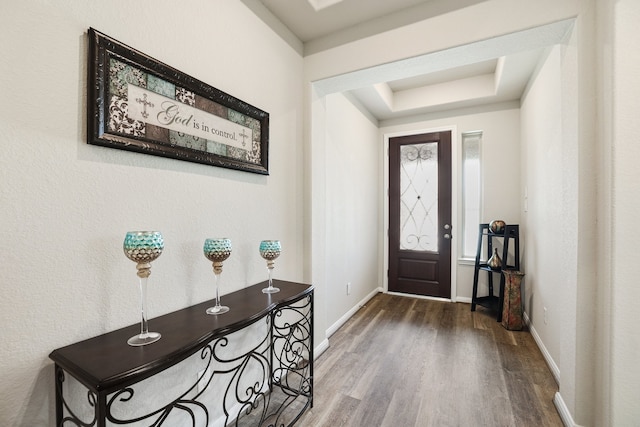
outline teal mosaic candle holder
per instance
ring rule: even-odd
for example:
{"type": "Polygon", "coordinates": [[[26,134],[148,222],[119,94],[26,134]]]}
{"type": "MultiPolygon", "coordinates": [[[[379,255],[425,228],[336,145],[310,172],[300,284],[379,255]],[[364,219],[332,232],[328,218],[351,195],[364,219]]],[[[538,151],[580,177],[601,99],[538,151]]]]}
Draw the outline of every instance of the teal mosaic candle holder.
{"type": "Polygon", "coordinates": [[[216,302],[214,307],[207,308],[205,313],[212,315],[217,315],[225,313],[229,311],[229,307],[220,305],[219,288],[219,277],[222,271],[223,262],[231,256],[232,249],[231,240],[227,238],[209,238],[205,240],[203,250],[205,257],[211,261],[213,265],[216,302]]]}
{"type": "Polygon", "coordinates": [[[260,254],[267,262],[268,278],[269,284],[267,288],[262,289],[262,293],[275,293],[280,291],[280,288],[273,287],[272,280],[272,271],[274,267],[274,260],[280,256],[281,252],[281,244],[279,240],[264,240],[260,242],[259,250],[260,254]]]}
{"type": "Polygon", "coordinates": [[[147,288],[148,278],[151,272],[151,263],[161,255],[164,248],[164,242],[162,234],[157,231],[132,231],[126,233],[123,245],[123,249],[126,256],[131,260],[137,263],[136,267],[139,279],[139,283],[141,299],[141,330],[140,334],[133,336],[127,341],[130,346],[143,346],[157,341],[161,338],[161,334],[157,332],[149,332],[148,327],[147,296],[147,288]]]}

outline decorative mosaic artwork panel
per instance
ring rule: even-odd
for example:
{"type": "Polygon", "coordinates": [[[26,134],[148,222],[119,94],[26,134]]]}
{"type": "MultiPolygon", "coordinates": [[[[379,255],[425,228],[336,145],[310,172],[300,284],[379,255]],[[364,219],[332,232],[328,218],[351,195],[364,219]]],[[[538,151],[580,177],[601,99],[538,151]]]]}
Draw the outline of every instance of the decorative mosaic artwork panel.
{"type": "Polygon", "coordinates": [[[178,146],[260,165],[261,155],[261,134],[260,121],[198,95],[191,91],[173,84],[114,58],[110,58],[109,64],[109,100],[108,127],[109,131],[129,136],[144,137],[152,139],[156,142],[170,146],[178,146]],[[128,106],[130,102],[144,103],[147,99],[128,100],[128,84],[142,88],[214,115],[252,130],[252,137],[240,135],[242,148],[231,146],[212,140],[168,129],[131,118],[128,113],[128,106]]]}

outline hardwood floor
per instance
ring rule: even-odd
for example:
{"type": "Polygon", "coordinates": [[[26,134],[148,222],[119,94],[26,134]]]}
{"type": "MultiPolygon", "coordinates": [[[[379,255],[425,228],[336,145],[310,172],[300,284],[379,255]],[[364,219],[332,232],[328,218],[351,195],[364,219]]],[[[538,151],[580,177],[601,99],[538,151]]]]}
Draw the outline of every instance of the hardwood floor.
{"type": "Polygon", "coordinates": [[[491,313],[480,307],[472,314],[469,304],[453,303],[378,294],[361,309],[331,337],[329,349],[316,360],[314,371],[314,406],[296,424],[303,427],[343,426],[362,427],[391,426],[395,427],[502,426],[563,426],[552,401],[557,386],[529,331],[514,332],[505,330],[491,313]]]}

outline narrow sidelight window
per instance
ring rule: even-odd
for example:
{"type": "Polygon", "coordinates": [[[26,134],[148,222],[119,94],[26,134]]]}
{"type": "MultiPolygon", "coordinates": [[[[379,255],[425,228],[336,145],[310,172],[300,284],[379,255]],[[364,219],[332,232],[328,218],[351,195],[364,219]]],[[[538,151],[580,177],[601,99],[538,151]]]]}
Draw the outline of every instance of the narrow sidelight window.
{"type": "Polygon", "coordinates": [[[478,227],[481,217],[480,213],[482,199],[481,190],[481,173],[480,150],[482,138],[482,131],[476,131],[462,133],[462,222],[463,229],[462,238],[462,258],[474,258],[476,252],[478,227]]]}

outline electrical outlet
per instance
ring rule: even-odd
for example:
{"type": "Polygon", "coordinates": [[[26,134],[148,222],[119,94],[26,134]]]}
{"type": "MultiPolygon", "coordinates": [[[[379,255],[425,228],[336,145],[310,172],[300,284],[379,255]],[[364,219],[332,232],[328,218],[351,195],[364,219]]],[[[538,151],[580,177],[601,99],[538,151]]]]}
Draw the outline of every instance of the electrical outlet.
{"type": "Polygon", "coordinates": [[[350,295],[351,293],[351,282],[348,282],[347,284],[346,291],[347,295],[350,295]]]}
{"type": "Polygon", "coordinates": [[[543,315],[544,319],[543,317],[544,324],[547,324],[548,319],[547,318],[547,308],[545,307],[543,307],[543,313],[544,313],[543,315]]]}

